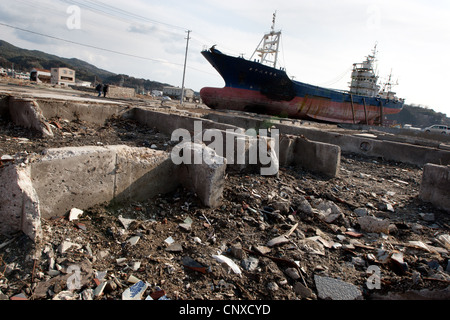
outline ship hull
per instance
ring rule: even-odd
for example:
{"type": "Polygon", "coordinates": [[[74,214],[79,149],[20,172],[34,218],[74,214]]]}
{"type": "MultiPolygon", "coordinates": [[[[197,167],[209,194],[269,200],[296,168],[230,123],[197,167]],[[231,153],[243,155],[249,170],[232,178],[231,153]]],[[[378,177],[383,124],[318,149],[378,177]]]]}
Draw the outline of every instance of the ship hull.
{"type": "Polygon", "coordinates": [[[214,49],[201,52],[211,64],[221,75],[225,81],[225,88],[214,88],[206,87],[201,89],[200,94],[203,102],[212,109],[236,110],[298,119],[305,119],[335,123],[362,123],[373,124],[389,114],[395,114],[401,111],[403,107],[403,100],[390,100],[377,97],[369,97],[351,94],[346,92],[314,86],[289,79],[284,70],[277,69],[247,60],[226,55],[214,49]]]}

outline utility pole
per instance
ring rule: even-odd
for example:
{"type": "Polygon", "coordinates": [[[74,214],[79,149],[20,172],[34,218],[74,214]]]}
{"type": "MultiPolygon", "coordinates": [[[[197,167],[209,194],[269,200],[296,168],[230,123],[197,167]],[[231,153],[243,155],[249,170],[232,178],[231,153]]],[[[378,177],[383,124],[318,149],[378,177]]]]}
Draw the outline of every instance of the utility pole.
{"type": "Polygon", "coordinates": [[[189,37],[191,30],[186,30],[187,34],[188,34],[186,39],[187,39],[186,49],[185,58],[183,74],[182,86],[181,93],[181,104],[183,104],[184,98],[184,85],[185,79],[186,65],[187,61],[188,49],[190,37],[189,37]]]}

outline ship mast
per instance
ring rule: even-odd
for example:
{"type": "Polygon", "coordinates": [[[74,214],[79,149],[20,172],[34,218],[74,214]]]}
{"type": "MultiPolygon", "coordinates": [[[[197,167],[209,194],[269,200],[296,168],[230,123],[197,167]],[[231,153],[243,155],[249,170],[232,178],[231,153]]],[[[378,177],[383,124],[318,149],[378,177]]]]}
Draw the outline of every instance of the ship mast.
{"type": "Polygon", "coordinates": [[[275,31],[276,11],[273,15],[271,30],[270,32],[265,34],[258,45],[257,48],[251,56],[250,60],[252,60],[256,53],[260,58],[259,62],[273,67],[276,68],[277,61],[278,57],[279,46],[281,35],[281,31],[275,31]]]}

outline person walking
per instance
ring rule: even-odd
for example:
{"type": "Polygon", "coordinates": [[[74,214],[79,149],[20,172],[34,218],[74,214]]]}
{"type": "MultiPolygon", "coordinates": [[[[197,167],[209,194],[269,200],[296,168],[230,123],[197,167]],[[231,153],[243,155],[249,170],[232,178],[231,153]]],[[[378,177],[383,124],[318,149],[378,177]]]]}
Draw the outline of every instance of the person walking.
{"type": "Polygon", "coordinates": [[[109,86],[108,84],[107,84],[106,83],[103,87],[103,94],[105,98],[108,92],[109,86]]]}
{"type": "Polygon", "coordinates": [[[103,86],[100,82],[96,87],[97,88],[95,88],[98,93],[98,97],[100,97],[103,91],[103,86]]]}

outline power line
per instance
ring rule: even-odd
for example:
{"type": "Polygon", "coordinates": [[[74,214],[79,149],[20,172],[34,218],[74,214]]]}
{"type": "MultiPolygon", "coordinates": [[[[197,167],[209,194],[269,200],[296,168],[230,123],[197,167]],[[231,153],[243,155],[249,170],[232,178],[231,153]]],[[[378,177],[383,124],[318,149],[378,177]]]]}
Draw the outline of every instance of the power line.
{"type": "Polygon", "coordinates": [[[91,11],[95,11],[103,15],[106,15],[111,17],[123,21],[128,22],[131,20],[125,20],[116,14],[127,16],[125,17],[136,19],[143,21],[167,26],[176,29],[185,31],[187,28],[163,22],[153,19],[148,18],[141,15],[137,14],[109,5],[103,3],[99,1],[93,2],[95,1],[85,0],[85,3],[80,1],[72,0],[61,0],[64,2],[81,6],[90,9],[91,11]]]}
{"type": "MultiPolygon", "coordinates": [[[[75,41],[65,39],[37,32],[14,26],[0,22],[0,25],[14,29],[53,39],[56,40],[65,42],[94,49],[112,53],[126,56],[141,59],[165,64],[169,64],[182,67],[184,66],[183,64],[166,61],[159,59],[150,58],[122,52],[117,51],[87,44],[80,43],[75,41]]],[[[188,68],[204,73],[212,75],[216,75],[209,72],[192,67],[188,67],[188,68]]]]}
{"type": "Polygon", "coordinates": [[[108,52],[122,55],[137,58],[156,62],[165,63],[171,64],[179,66],[183,66],[183,64],[181,64],[165,61],[158,59],[150,58],[122,52],[117,51],[87,44],[85,44],[53,36],[33,31],[14,26],[13,26],[3,23],[0,22],[0,26],[1,25],[18,30],[26,32],[45,37],[78,45],[91,48],[108,52]]]}

